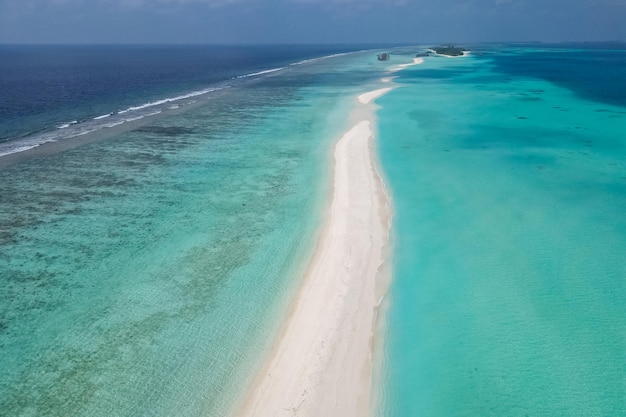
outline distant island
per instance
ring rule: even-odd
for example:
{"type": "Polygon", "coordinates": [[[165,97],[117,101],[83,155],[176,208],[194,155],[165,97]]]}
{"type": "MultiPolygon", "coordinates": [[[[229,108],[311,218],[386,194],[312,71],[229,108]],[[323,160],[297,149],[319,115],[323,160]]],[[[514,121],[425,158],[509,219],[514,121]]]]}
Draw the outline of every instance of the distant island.
{"type": "Polygon", "coordinates": [[[464,49],[456,47],[453,45],[446,45],[448,46],[431,47],[430,50],[437,54],[451,56],[455,57],[458,56],[463,56],[464,54],[464,49]]]}

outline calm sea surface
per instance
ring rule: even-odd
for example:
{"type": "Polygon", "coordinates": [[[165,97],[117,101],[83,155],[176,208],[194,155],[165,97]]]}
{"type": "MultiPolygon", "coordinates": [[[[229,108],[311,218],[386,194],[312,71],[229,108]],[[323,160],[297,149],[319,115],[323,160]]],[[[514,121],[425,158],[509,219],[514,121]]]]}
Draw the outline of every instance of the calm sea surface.
{"type": "Polygon", "coordinates": [[[0,169],[0,402],[1,415],[16,416],[225,416],[247,384],[285,311],[286,304],[310,253],[328,187],[331,143],[346,129],[346,116],[363,83],[380,78],[381,68],[373,52],[327,57],[356,47],[181,48],[2,47],[0,53],[13,58],[0,59],[3,149],[11,153],[46,142],[56,143],[132,126],[110,138],[0,169]]]}
{"type": "MultiPolygon", "coordinates": [[[[47,144],[50,154],[0,168],[0,411],[10,416],[225,416],[250,380],[282,317],[315,241],[328,186],[332,144],[348,127],[347,117],[356,95],[380,87],[387,68],[409,62],[423,47],[395,49],[390,62],[377,62],[374,52],[335,55],[366,47],[0,47],[0,154],[12,155],[47,144]],[[54,145],[81,141],[101,140],[55,153],[54,145]]],[[[424,64],[395,73],[398,88],[379,99],[378,151],[394,206],[393,256],[394,278],[387,300],[377,416],[620,415],[626,408],[626,116],[626,52],[621,45],[475,46],[467,58],[427,57],[424,64]]]]}
{"type": "Polygon", "coordinates": [[[389,304],[383,376],[382,416],[557,416],[623,415],[626,405],[626,196],[626,52],[623,45],[573,45],[569,47],[475,47],[473,55],[461,59],[427,58],[425,63],[398,73],[401,86],[380,99],[378,146],[393,197],[395,209],[395,273],[389,304]]]}

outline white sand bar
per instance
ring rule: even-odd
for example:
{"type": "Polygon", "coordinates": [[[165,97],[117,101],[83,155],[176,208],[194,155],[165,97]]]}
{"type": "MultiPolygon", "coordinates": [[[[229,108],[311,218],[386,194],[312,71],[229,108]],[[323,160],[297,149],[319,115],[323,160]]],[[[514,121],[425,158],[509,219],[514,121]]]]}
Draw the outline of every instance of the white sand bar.
{"type": "Polygon", "coordinates": [[[388,71],[390,72],[396,72],[415,65],[420,65],[424,63],[424,59],[420,57],[421,58],[414,58],[412,63],[402,64],[400,64],[393,68],[388,71]]]}
{"type": "MultiPolygon", "coordinates": [[[[371,151],[373,114],[373,105],[357,104],[358,109],[352,114],[353,126],[337,143],[334,150],[333,186],[331,202],[324,221],[324,227],[313,257],[283,329],[265,366],[248,394],[243,405],[235,415],[249,417],[365,417],[371,414],[370,394],[372,387],[372,348],[378,305],[386,287],[379,273],[388,243],[389,219],[387,202],[371,151]]],[[[381,89],[358,97],[362,104],[381,94],[381,89]]]]}
{"type": "Polygon", "coordinates": [[[392,88],[388,87],[390,88],[383,88],[366,93],[362,94],[358,96],[358,101],[362,104],[368,104],[372,101],[381,96],[392,89],[392,88]]]}

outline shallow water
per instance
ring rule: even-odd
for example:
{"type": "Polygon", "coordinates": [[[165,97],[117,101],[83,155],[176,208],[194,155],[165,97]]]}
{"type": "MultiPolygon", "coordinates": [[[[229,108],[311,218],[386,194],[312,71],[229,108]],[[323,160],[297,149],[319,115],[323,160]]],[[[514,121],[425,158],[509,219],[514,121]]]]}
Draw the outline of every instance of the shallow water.
{"type": "MultiPolygon", "coordinates": [[[[626,87],[617,84],[610,99],[602,102],[602,93],[587,101],[589,86],[573,89],[584,77],[573,77],[557,85],[539,76],[551,70],[530,65],[540,57],[560,56],[560,64],[573,72],[576,61],[599,59],[592,49],[582,55],[568,50],[484,49],[483,54],[461,59],[428,58],[423,65],[402,71],[396,81],[403,86],[379,99],[379,149],[395,205],[395,237],[394,280],[390,294],[384,354],[381,416],[567,415],[619,415],[625,408],[626,302],[626,221],[623,215],[626,205],[626,107],[614,105],[619,90],[619,100],[626,98],[626,87]]],[[[625,54],[619,50],[611,55],[623,65],[625,54]]]]}
{"type": "MultiPolygon", "coordinates": [[[[389,63],[378,63],[372,53],[308,62],[234,86],[176,114],[155,116],[138,128],[105,140],[0,169],[0,290],[5,300],[0,306],[0,409],[18,416],[225,415],[251,378],[280,321],[313,245],[329,185],[331,145],[347,127],[347,117],[356,95],[377,88],[390,65],[410,62],[416,49],[397,50],[389,63]]],[[[462,59],[428,58],[425,63],[394,74],[401,87],[380,98],[378,149],[394,205],[394,281],[388,298],[379,414],[387,416],[445,415],[619,415],[625,405],[625,288],[626,192],[624,80],[619,77],[623,54],[611,50],[547,49],[478,47],[475,56],[462,59]],[[600,63],[604,66],[591,89],[581,72],[600,63]],[[552,79],[561,64],[571,74],[552,79]]],[[[187,92],[211,80],[192,75],[186,81],[136,90],[138,102],[104,97],[86,118],[120,109],[187,92]]],[[[33,131],[71,118],[70,108],[25,118],[33,131]]],[[[234,76],[276,67],[233,68],[234,76]]],[[[13,133],[19,124],[14,120],[2,126],[13,133]]],[[[315,55],[316,51],[297,51],[298,59],[315,55]]]]}
{"type": "Polygon", "coordinates": [[[186,416],[221,416],[227,413],[250,380],[281,319],[311,250],[328,188],[331,143],[343,132],[354,94],[364,80],[379,78],[371,53],[310,62],[232,89],[186,112],[156,119],[137,129],[106,140],[0,169],[0,283],[4,301],[0,307],[0,361],[4,366],[0,383],[0,410],[14,416],[110,416],[115,415],[186,416]]]}

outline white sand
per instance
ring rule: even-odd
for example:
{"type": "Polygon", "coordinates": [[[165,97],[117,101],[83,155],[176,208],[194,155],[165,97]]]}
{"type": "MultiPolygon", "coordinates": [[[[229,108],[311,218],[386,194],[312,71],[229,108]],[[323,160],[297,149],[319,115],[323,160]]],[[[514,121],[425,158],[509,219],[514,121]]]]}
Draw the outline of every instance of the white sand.
{"type": "Polygon", "coordinates": [[[374,107],[370,101],[389,90],[385,88],[358,96],[356,109],[351,116],[352,128],[341,137],[334,149],[334,174],[331,204],[326,214],[323,230],[315,252],[286,322],[270,356],[236,416],[279,417],[365,417],[371,414],[372,350],[379,302],[386,291],[389,276],[380,271],[386,254],[389,228],[389,217],[387,201],[371,150],[373,137],[374,107]]]}
{"type": "Polygon", "coordinates": [[[362,104],[368,104],[372,102],[372,101],[386,93],[392,89],[391,87],[386,87],[388,88],[383,88],[379,89],[366,93],[362,94],[358,96],[358,101],[362,104]]]}
{"type": "Polygon", "coordinates": [[[389,70],[391,72],[396,72],[415,65],[419,65],[423,63],[424,62],[424,58],[419,57],[421,58],[414,58],[412,63],[402,64],[397,65],[397,66],[389,70]]]}
{"type": "Polygon", "coordinates": [[[389,83],[390,82],[395,78],[397,77],[383,77],[385,78],[381,78],[381,82],[385,83],[389,83]]]}

